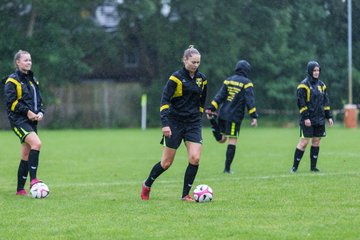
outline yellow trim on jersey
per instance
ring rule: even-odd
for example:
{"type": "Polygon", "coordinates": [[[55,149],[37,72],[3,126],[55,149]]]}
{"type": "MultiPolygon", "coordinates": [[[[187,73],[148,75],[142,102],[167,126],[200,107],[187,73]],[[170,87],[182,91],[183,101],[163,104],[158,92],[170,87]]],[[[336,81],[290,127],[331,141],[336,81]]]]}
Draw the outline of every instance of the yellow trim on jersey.
{"type": "Polygon", "coordinates": [[[235,133],[235,126],[236,126],[234,122],[232,122],[231,127],[231,132],[230,134],[232,137],[235,133]]]}
{"type": "Polygon", "coordinates": [[[182,87],[182,83],[181,80],[180,80],[176,77],[172,75],[169,79],[173,81],[177,84],[176,89],[173,96],[175,99],[175,97],[179,97],[183,95],[182,87]]]}
{"type": "Polygon", "coordinates": [[[253,84],[254,83],[249,83],[245,85],[244,88],[245,89],[250,87],[254,87],[253,84]]]}
{"type": "Polygon", "coordinates": [[[205,86],[206,84],[207,86],[207,80],[205,80],[204,82],[203,80],[202,89],[203,90],[205,86]]]}
{"type": "Polygon", "coordinates": [[[300,138],[305,138],[304,135],[303,129],[300,127],[300,138]]]}
{"type": "Polygon", "coordinates": [[[250,114],[254,113],[256,110],[255,106],[254,108],[251,109],[247,112],[250,114]]]}
{"type": "Polygon", "coordinates": [[[23,136],[19,130],[15,127],[13,129],[16,134],[17,134],[19,138],[22,138],[23,136]]]}
{"type": "Polygon", "coordinates": [[[200,112],[203,113],[204,112],[204,108],[202,107],[200,107],[200,112]]]}
{"type": "Polygon", "coordinates": [[[297,89],[302,88],[304,88],[307,92],[307,97],[306,101],[309,102],[310,102],[310,89],[307,85],[303,84],[299,84],[297,88],[297,89]]]}
{"type": "Polygon", "coordinates": [[[325,105],[324,110],[330,110],[330,106],[326,106],[325,105]]]}
{"type": "Polygon", "coordinates": [[[218,104],[213,100],[211,103],[215,108],[216,109],[218,109],[218,104]]]}
{"type": "Polygon", "coordinates": [[[163,147],[166,147],[166,138],[163,134],[163,147]]]}
{"type": "Polygon", "coordinates": [[[13,82],[11,83],[15,84],[17,93],[17,99],[12,103],[11,107],[11,111],[14,111],[17,104],[18,104],[18,100],[22,98],[22,89],[21,84],[20,82],[13,78],[9,78],[7,79],[5,84],[9,82],[13,82]]]}
{"type": "Polygon", "coordinates": [[[170,106],[167,104],[164,105],[160,107],[160,112],[164,110],[169,108],[170,106]]]}
{"type": "Polygon", "coordinates": [[[230,80],[224,80],[224,84],[226,85],[230,85],[242,87],[244,84],[236,81],[230,80]]]}
{"type": "Polygon", "coordinates": [[[306,106],[300,109],[300,113],[305,112],[303,111],[308,110],[308,107],[306,106]]]}

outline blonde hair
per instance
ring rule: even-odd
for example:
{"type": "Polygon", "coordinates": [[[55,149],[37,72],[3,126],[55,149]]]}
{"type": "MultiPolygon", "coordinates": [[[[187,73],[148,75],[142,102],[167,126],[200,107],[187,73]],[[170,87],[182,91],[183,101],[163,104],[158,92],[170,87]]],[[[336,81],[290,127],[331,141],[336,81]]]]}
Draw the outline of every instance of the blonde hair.
{"type": "Polygon", "coordinates": [[[184,59],[188,59],[190,57],[194,54],[201,55],[199,51],[195,48],[194,49],[194,45],[189,45],[188,49],[185,50],[183,56],[184,59]]]}
{"type": "Polygon", "coordinates": [[[28,51],[23,50],[19,50],[17,51],[19,52],[15,53],[14,58],[14,64],[17,69],[17,66],[16,61],[20,59],[22,55],[27,54],[31,55],[30,54],[28,51]]]}

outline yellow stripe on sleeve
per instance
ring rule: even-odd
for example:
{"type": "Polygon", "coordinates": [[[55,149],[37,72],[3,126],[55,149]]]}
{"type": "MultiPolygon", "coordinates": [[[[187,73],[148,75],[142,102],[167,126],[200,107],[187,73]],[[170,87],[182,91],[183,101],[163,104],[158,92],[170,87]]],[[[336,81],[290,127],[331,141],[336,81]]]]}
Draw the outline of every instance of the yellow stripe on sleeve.
{"type": "Polygon", "coordinates": [[[300,113],[301,113],[308,109],[308,107],[304,107],[300,109],[300,113]]]}
{"type": "Polygon", "coordinates": [[[176,77],[172,75],[169,79],[173,81],[177,84],[175,92],[173,96],[174,97],[178,97],[183,95],[182,87],[182,83],[181,80],[176,77]]]}
{"type": "Polygon", "coordinates": [[[254,83],[249,83],[245,85],[244,88],[245,89],[250,87],[254,87],[253,84],[254,83]]]}
{"type": "Polygon", "coordinates": [[[164,110],[169,108],[170,106],[167,104],[164,105],[160,107],[160,112],[164,110]]]}
{"type": "Polygon", "coordinates": [[[21,83],[15,79],[13,78],[8,78],[5,83],[6,85],[9,82],[13,83],[14,85],[15,83],[17,94],[17,99],[12,103],[11,107],[11,111],[14,111],[16,106],[17,105],[19,101],[18,100],[22,98],[22,90],[21,83]]]}
{"type": "Polygon", "coordinates": [[[213,100],[211,103],[215,108],[216,109],[218,109],[218,104],[213,100]]]}
{"type": "Polygon", "coordinates": [[[255,112],[256,110],[255,106],[254,108],[250,109],[248,113],[251,114],[255,112]]]}
{"type": "Polygon", "coordinates": [[[307,85],[303,84],[299,84],[297,88],[298,89],[302,88],[306,90],[307,92],[307,97],[306,101],[309,102],[310,100],[310,89],[307,85]]]}

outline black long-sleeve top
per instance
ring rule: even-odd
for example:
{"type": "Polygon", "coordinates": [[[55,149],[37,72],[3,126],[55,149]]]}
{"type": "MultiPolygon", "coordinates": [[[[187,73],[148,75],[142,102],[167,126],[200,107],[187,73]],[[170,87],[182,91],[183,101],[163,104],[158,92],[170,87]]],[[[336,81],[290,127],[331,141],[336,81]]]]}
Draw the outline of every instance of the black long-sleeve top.
{"type": "Polygon", "coordinates": [[[169,117],[183,122],[190,122],[201,121],[203,111],[207,92],[207,81],[206,76],[198,71],[196,71],[194,77],[190,77],[189,72],[183,66],[183,68],[173,73],[168,80],[163,90],[160,107],[160,114],[162,125],[162,127],[169,126],[169,117]]]}
{"type": "Polygon", "coordinates": [[[298,85],[297,90],[297,104],[299,109],[300,115],[300,124],[304,124],[305,119],[310,119],[312,125],[325,125],[325,119],[332,118],[332,113],[330,108],[330,104],[329,97],[327,91],[326,85],[320,80],[316,80],[311,78],[312,77],[307,77],[298,85]]]}
{"type": "Polygon", "coordinates": [[[8,117],[11,122],[16,123],[20,123],[28,120],[27,113],[29,109],[36,114],[40,112],[44,113],[42,98],[40,93],[39,86],[39,82],[35,79],[32,71],[30,71],[26,74],[16,69],[16,72],[8,76],[5,83],[4,90],[5,94],[8,117]]]}
{"type": "Polygon", "coordinates": [[[238,73],[228,78],[224,81],[222,86],[213,99],[209,108],[213,111],[216,111],[220,106],[219,113],[219,118],[229,121],[238,123],[242,121],[244,117],[245,113],[245,107],[247,108],[248,112],[253,119],[258,117],[256,110],[255,101],[255,97],[253,89],[253,83],[242,73],[238,73]]]}

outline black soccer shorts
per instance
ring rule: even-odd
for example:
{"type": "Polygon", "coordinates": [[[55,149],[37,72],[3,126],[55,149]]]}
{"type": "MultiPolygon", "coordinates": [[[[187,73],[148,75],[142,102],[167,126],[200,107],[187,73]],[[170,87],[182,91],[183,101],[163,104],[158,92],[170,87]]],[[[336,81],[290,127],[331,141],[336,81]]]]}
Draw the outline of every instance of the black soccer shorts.
{"type": "Polygon", "coordinates": [[[219,118],[218,123],[220,130],[221,134],[222,134],[227,137],[237,138],[239,135],[240,130],[241,122],[238,123],[224,120],[219,118]]]}
{"type": "Polygon", "coordinates": [[[326,135],[325,125],[317,125],[308,127],[304,125],[301,124],[300,127],[300,137],[303,138],[323,137],[327,136],[326,135]]]}
{"type": "Polygon", "coordinates": [[[19,138],[21,143],[23,143],[25,140],[26,136],[33,132],[37,133],[37,124],[35,123],[28,122],[24,122],[20,124],[15,124],[11,123],[11,127],[14,132],[18,137],[19,138]]]}
{"type": "Polygon", "coordinates": [[[177,149],[180,145],[182,140],[190,142],[198,143],[202,144],[202,126],[200,121],[194,122],[184,122],[178,121],[174,119],[169,119],[169,126],[171,130],[172,134],[170,137],[167,137],[163,136],[161,141],[160,143],[164,146],[169,147],[167,148],[177,149]]]}

